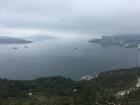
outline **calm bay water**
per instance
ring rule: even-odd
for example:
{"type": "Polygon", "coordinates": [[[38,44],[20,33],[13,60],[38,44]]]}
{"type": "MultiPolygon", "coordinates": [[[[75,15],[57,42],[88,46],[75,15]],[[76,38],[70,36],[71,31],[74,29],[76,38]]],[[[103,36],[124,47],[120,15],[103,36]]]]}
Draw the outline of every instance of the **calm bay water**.
{"type": "MultiPolygon", "coordinates": [[[[140,51],[137,50],[132,48],[128,49],[129,48],[124,48],[117,46],[102,46],[98,44],[96,44],[88,43],[88,39],[79,39],[75,40],[71,39],[51,39],[53,40],[49,40],[37,42],[27,45],[30,47],[28,48],[24,48],[25,45],[4,45],[0,45],[0,78],[17,79],[32,79],[40,77],[53,76],[62,76],[74,79],[78,79],[82,76],[85,75],[94,75],[95,73],[99,73],[103,71],[115,69],[124,68],[135,67],[136,65],[136,53],[140,54],[140,51]],[[13,49],[13,46],[17,46],[18,48],[17,50],[13,49]],[[79,49],[74,49],[75,47],[79,49]]],[[[138,64],[140,63],[138,60],[138,64]]],[[[140,58],[139,55],[138,58],[140,58]]]]}

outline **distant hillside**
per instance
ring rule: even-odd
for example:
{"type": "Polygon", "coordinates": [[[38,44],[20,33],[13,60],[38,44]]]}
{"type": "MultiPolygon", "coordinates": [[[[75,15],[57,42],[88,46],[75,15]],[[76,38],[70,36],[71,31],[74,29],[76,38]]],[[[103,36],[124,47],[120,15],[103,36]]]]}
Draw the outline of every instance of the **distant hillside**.
{"type": "Polygon", "coordinates": [[[0,44],[21,44],[28,43],[32,43],[32,41],[26,40],[19,38],[6,37],[0,36],[0,44]]]}
{"type": "Polygon", "coordinates": [[[127,48],[138,48],[139,50],[140,44],[140,35],[138,34],[133,34],[131,35],[120,35],[106,36],[102,36],[102,38],[98,39],[89,40],[90,43],[95,43],[103,45],[115,45],[127,48]]]}
{"type": "Polygon", "coordinates": [[[14,80],[0,79],[0,105],[140,105],[140,80],[139,82],[140,74],[140,68],[132,68],[130,69],[124,69],[112,71],[103,72],[99,74],[99,76],[89,81],[76,81],[62,77],[57,76],[53,77],[40,78],[33,80],[14,80]],[[128,94],[128,90],[130,91],[128,94]]]}
{"type": "Polygon", "coordinates": [[[110,88],[117,88],[115,89],[120,88],[126,88],[132,86],[136,83],[136,80],[139,76],[140,78],[140,68],[131,68],[133,69],[128,69],[114,70],[100,73],[98,78],[97,79],[97,80],[102,87],[107,88],[105,87],[110,88]]]}
{"type": "Polygon", "coordinates": [[[45,35],[33,35],[35,36],[31,36],[27,38],[27,39],[35,41],[40,41],[50,39],[56,39],[56,37],[45,35]]]}

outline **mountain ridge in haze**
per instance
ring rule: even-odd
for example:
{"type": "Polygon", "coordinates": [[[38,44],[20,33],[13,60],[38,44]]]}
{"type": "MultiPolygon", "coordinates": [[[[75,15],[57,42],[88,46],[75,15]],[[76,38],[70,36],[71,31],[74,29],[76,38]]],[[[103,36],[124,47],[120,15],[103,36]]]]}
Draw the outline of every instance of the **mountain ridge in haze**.
{"type": "Polygon", "coordinates": [[[35,35],[33,36],[27,37],[27,39],[35,41],[41,41],[49,39],[56,39],[57,37],[46,35],[35,35]]]}
{"type": "Polygon", "coordinates": [[[25,44],[30,43],[32,43],[32,41],[23,39],[21,38],[10,37],[4,36],[0,36],[0,44],[22,44],[27,43],[25,44]]]}

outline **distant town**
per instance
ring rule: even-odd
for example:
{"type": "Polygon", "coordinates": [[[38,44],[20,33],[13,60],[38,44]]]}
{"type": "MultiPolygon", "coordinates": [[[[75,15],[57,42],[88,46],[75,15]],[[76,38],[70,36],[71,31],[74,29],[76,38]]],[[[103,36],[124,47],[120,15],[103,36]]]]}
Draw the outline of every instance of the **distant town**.
{"type": "Polygon", "coordinates": [[[116,45],[127,48],[135,48],[140,49],[140,35],[115,35],[113,36],[102,36],[102,38],[98,39],[94,39],[89,41],[89,42],[94,43],[99,43],[103,45],[116,45]]]}

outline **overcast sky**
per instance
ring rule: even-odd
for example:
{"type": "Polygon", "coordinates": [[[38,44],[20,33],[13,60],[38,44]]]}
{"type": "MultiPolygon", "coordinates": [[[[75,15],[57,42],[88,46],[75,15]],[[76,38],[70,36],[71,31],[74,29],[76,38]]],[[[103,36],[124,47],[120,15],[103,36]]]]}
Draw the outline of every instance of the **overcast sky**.
{"type": "Polygon", "coordinates": [[[102,34],[135,33],[140,33],[140,0],[0,0],[0,33],[5,36],[8,32],[8,35],[15,35],[22,36],[26,35],[27,36],[33,34],[52,34],[60,36],[67,35],[88,36],[95,36],[98,34],[102,34]]]}

